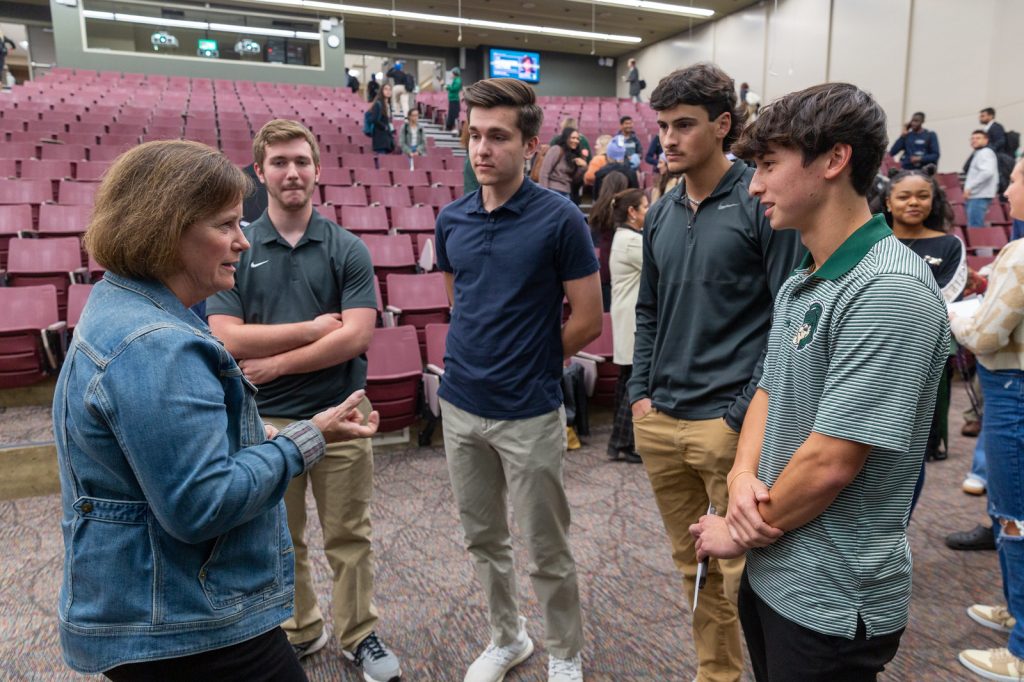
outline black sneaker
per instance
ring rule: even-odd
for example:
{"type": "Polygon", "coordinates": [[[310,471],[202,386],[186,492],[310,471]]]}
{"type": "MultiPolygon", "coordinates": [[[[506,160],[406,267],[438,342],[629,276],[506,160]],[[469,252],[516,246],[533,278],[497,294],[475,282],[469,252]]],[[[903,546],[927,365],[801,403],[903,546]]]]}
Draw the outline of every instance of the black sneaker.
{"type": "Polygon", "coordinates": [[[951,549],[961,551],[994,550],[996,549],[993,527],[985,526],[979,524],[973,529],[969,531],[957,532],[948,535],[945,540],[946,545],[951,549]]]}
{"type": "Polygon", "coordinates": [[[315,639],[305,642],[291,645],[297,658],[301,659],[319,651],[324,648],[329,640],[329,636],[326,630],[323,630],[320,636],[315,639]]]}
{"type": "Polygon", "coordinates": [[[368,682],[398,682],[401,677],[400,667],[398,658],[379,639],[375,632],[372,632],[358,644],[354,652],[343,650],[344,656],[362,670],[364,679],[368,682]]]}

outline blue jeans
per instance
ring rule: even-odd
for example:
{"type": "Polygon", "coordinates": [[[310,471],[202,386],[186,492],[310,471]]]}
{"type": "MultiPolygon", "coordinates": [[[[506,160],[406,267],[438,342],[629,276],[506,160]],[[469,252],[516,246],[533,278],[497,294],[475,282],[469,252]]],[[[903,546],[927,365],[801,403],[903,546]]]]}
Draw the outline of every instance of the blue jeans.
{"type": "Polygon", "coordinates": [[[988,198],[967,198],[965,208],[968,227],[983,227],[985,224],[985,216],[992,199],[991,197],[988,198]]]}
{"type": "Polygon", "coordinates": [[[1010,635],[1008,647],[1015,656],[1024,659],[1024,536],[1007,534],[1002,523],[1019,526],[1024,520],[1024,371],[1014,370],[990,371],[979,365],[978,371],[985,400],[985,412],[982,436],[985,440],[988,474],[989,513],[997,530],[997,548],[1003,580],[1004,595],[1010,612],[1018,619],[1010,635]]]}
{"type": "Polygon", "coordinates": [[[1013,222],[1011,234],[1011,240],[1015,240],[1024,237],[1024,220],[1014,219],[1013,222]]]}
{"type": "Polygon", "coordinates": [[[968,476],[978,480],[984,484],[987,484],[987,472],[986,459],[984,445],[984,436],[982,432],[977,439],[976,445],[973,456],[971,469],[968,476]]]}

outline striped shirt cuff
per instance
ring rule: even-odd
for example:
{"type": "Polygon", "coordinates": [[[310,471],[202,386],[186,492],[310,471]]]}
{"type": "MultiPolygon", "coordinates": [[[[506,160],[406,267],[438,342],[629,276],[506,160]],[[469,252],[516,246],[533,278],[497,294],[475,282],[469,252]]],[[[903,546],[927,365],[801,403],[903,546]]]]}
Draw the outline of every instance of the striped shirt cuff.
{"type": "Polygon", "coordinates": [[[323,458],[326,444],[321,432],[311,421],[301,420],[289,424],[280,430],[278,435],[286,437],[293,441],[302,456],[305,465],[304,470],[308,470],[323,458]]]}

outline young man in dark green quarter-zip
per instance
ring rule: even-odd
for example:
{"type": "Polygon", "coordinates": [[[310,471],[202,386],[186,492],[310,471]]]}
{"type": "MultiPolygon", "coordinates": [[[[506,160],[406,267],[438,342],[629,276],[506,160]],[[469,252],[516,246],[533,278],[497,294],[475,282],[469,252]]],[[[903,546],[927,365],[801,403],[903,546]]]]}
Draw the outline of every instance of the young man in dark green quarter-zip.
{"type": "MultiPolygon", "coordinates": [[[[658,113],[660,137],[670,172],[683,172],[683,181],[652,207],[645,221],[643,266],[638,300],[634,371],[629,387],[637,449],[644,461],[672,547],[673,558],[683,577],[689,601],[693,598],[697,566],[694,542],[687,529],[712,505],[722,514],[728,505],[726,476],[734,462],[739,428],[758,382],[770,324],[774,294],[798,261],[799,241],[792,230],[774,233],[748,188],[752,172],[743,161],[730,161],[724,154],[743,128],[745,117],[731,78],[714,64],[697,64],[665,76],[651,95],[651,105],[658,113]]],[[[700,682],[734,682],[742,678],[743,662],[736,602],[743,559],[712,561],[707,582],[692,620],[700,682]]]]}

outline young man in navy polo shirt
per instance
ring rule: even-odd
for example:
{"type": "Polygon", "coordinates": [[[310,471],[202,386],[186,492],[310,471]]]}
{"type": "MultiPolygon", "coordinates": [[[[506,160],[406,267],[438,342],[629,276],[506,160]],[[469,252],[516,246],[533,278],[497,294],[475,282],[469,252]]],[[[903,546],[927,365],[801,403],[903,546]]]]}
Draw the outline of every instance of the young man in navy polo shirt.
{"type": "Polygon", "coordinates": [[[545,644],[550,654],[548,682],[582,682],[582,627],[575,563],[568,544],[570,514],[562,480],[562,459],[566,444],[566,425],[560,385],[563,361],[600,334],[602,309],[598,265],[582,214],[570,201],[533,183],[524,175],[524,163],[536,153],[543,115],[531,87],[512,79],[483,80],[465,89],[470,135],[469,156],[481,188],[442,209],[436,224],[437,261],[446,278],[453,309],[445,359],[445,376],[440,391],[446,453],[453,487],[467,543],[488,601],[492,642],[468,669],[464,682],[497,682],[534,651],[519,613],[507,509],[508,496],[531,557],[531,578],[545,617],[545,644]],[[573,315],[562,325],[563,296],[568,299],[573,315]]]}

